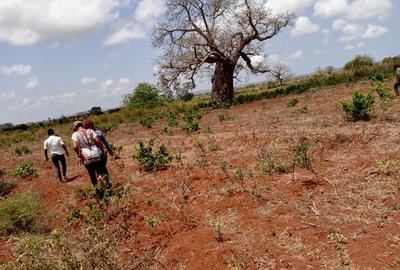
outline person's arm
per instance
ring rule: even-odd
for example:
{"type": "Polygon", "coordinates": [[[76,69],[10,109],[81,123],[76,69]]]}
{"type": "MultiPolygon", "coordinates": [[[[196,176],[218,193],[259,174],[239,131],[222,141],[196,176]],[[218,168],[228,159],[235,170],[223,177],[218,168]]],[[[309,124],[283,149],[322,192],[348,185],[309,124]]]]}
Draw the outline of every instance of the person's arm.
{"type": "Polygon", "coordinates": [[[110,154],[112,157],[113,155],[113,151],[111,147],[106,139],[104,134],[101,131],[97,130],[96,132],[101,142],[103,143],[107,150],[110,154]]]}
{"type": "Polygon", "coordinates": [[[77,155],[80,161],[83,161],[84,159],[81,153],[80,148],[79,141],[72,139],[72,143],[73,149],[77,155]]]}
{"type": "Polygon", "coordinates": [[[69,158],[69,153],[65,145],[66,144],[62,144],[62,148],[63,148],[67,157],[69,158]]]}
{"type": "Polygon", "coordinates": [[[46,149],[44,149],[45,160],[48,161],[49,159],[48,154],[48,150],[46,149]]]}
{"type": "Polygon", "coordinates": [[[49,160],[48,155],[48,150],[47,145],[45,140],[44,145],[44,149],[45,161],[47,162],[49,160]]]}

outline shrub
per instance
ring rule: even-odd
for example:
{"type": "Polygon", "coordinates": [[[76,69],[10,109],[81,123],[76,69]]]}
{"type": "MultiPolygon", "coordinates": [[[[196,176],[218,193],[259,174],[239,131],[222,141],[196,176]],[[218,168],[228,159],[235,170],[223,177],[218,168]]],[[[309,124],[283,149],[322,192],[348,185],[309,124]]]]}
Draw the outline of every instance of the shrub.
{"type": "Polygon", "coordinates": [[[381,72],[376,72],[378,73],[373,74],[371,78],[373,81],[382,82],[387,78],[387,75],[386,74],[381,72]]]}
{"type": "Polygon", "coordinates": [[[152,116],[146,116],[142,118],[139,121],[140,124],[145,127],[149,128],[153,127],[152,126],[155,122],[155,118],[152,116]]]}
{"type": "Polygon", "coordinates": [[[199,122],[201,118],[201,116],[198,112],[198,111],[194,109],[190,109],[184,113],[184,119],[185,121],[184,128],[187,132],[191,133],[195,132],[199,130],[199,122]]]}
{"type": "Polygon", "coordinates": [[[21,178],[33,177],[37,176],[36,170],[31,162],[23,162],[16,166],[12,174],[14,176],[21,178]]]}
{"type": "Polygon", "coordinates": [[[258,158],[257,167],[261,169],[264,173],[272,174],[273,173],[285,173],[289,171],[290,165],[288,164],[280,157],[275,153],[271,151],[265,150],[267,149],[262,149],[258,154],[258,158]]]}
{"type": "Polygon", "coordinates": [[[29,148],[25,146],[19,146],[21,147],[16,147],[15,150],[15,154],[20,156],[24,154],[27,154],[32,153],[32,150],[29,148]]]}
{"type": "Polygon", "coordinates": [[[287,104],[288,107],[294,107],[298,104],[298,100],[297,98],[293,98],[289,100],[287,104]]]}
{"type": "Polygon", "coordinates": [[[163,144],[160,145],[158,151],[155,150],[154,147],[155,138],[151,138],[147,146],[145,146],[143,142],[139,140],[139,147],[136,152],[133,156],[139,163],[140,167],[146,171],[155,171],[165,167],[172,161],[173,157],[168,152],[167,147],[163,144]]]}
{"type": "Polygon", "coordinates": [[[33,231],[38,228],[39,222],[39,218],[42,213],[42,209],[40,204],[37,198],[34,193],[29,192],[18,195],[12,198],[6,199],[0,199],[0,234],[6,234],[19,231],[25,231],[29,232],[33,231]]]}
{"type": "Polygon", "coordinates": [[[365,97],[361,92],[355,91],[352,95],[352,102],[348,103],[343,102],[340,104],[341,108],[345,113],[348,118],[354,121],[363,120],[369,120],[371,116],[371,111],[370,113],[373,103],[374,105],[374,99],[371,93],[367,93],[369,94],[365,97]]]}
{"type": "Polygon", "coordinates": [[[150,108],[154,107],[159,103],[160,95],[159,91],[156,86],[146,83],[140,83],[134,90],[132,94],[125,95],[122,102],[124,106],[126,106],[130,108],[150,108]]]}
{"type": "Polygon", "coordinates": [[[300,168],[305,168],[312,172],[314,172],[314,170],[312,164],[311,155],[310,153],[311,143],[308,139],[304,138],[302,138],[294,144],[293,149],[294,153],[293,162],[293,166],[296,166],[300,168]]]}
{"type": "Polygon", "coordinates": [[[347,70],[352,70],[359,69],[365,67],[369,67],[374,65],[374,61],[370,56],[364,55],[357,55],[356,57],[347,63],[345,64],[344,69],[347,70]]]}
{"type": "Polygon", "coordinates": [[[111,144],[110,146],[113,151],[114,155],[113,157],[114,159],[118,159],[119,158],[121,153],[123,149],[123,145],[115,144],[111,144]]]}
{"type": "Polygon", "coordinates": [[[394,97],[391,93],[391,92],[388,88],[383,86],[382,83],[375,83],[373,89],[373,91],[377,92],[377,93],[381,100],[382,99],[393,99],[394,97]]]}
{"type": "Polygon", "coordinates": [[[177,125],[177,115],[175,113],[171,112],[170,112],[167,118],[167,123],[168,127],[173,127],[177,125]]]}
{"type": "Polygon", "coordinates": [[[299,113],[306,114],[310,111],[309,110],[307,106],[302,107],[299,111],[301,112],[299,113]]]}

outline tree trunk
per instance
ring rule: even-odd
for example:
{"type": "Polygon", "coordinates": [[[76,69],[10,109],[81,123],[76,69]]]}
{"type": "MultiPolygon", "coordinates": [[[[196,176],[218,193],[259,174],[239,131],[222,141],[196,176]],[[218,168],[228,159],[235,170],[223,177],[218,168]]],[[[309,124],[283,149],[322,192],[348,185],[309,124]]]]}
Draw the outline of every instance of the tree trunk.
{"type": "Polygon", "coordinates": [[[225,104],[231,104],[233,99],[234,90],[233,83],[233,77],[235,66],[229,63],[216,63],[216,67],[212,79],[212,89],[211,94],[213,102],[220,105],[225,104]]]}

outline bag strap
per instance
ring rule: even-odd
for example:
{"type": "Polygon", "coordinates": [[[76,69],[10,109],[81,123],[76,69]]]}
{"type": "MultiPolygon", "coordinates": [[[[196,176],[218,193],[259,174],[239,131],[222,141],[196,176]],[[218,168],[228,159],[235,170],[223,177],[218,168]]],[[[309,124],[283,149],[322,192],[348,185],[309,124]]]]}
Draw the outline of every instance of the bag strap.
{"type": "Polygon", "coordinates": [[[87,133],[83,131],[78,131],[78,135],[79,133],[80,135],[81,136],[83,141],[84,141],[84,143],[90,147],[93,145],[94,145],[93,142],[93,136],[94,135],[90,134],[90,142],[89,139],[87,136],[87,133]]]}

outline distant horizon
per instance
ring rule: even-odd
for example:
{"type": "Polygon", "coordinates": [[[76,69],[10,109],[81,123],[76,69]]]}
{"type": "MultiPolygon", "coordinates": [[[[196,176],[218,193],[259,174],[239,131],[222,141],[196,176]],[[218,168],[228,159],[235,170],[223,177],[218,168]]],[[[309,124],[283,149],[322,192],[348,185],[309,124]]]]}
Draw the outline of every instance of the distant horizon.
{"type": "MultiPolygon", "coordinates": [[[[97,106],[104,108],[113,108],[120,105],[121,96],[131,93],[132,89],[140,82],[156,83],[154,72],[159,51],[153,47],[151,39],[152,25],[164,19],[166,0],[88,0],[83,2],[78,0],[64,1],[62,5],[54,5],[55,0],[41,0],[28,3],[21,1],[0,1],[0,17],[3,22],[0,26],[0,50],[2,57],[0,61],[0,123],[25,123],[72,114],[97,106]]],[[[293,26],[285,28],[279,35],[265,42],[263,53],[254,57],[270,65],[286,63],[296,75],[313,73],[317,68],[329,66],[340,67],[355,56],[361,54],[366,54],[378,60],[388,56],[400,54],[398,43],[399,31],[397,15],[400,11],[400,2],[391,0],[260,0],[273,12],[293,12],[297,15],[293,26]]],[[[211,89],[209,77],[197,82],[197,92],[211,89]]],[[[264,75],[256,76],[250,75],[248,83],[258,82],[265,79],[264,75]]]]}

